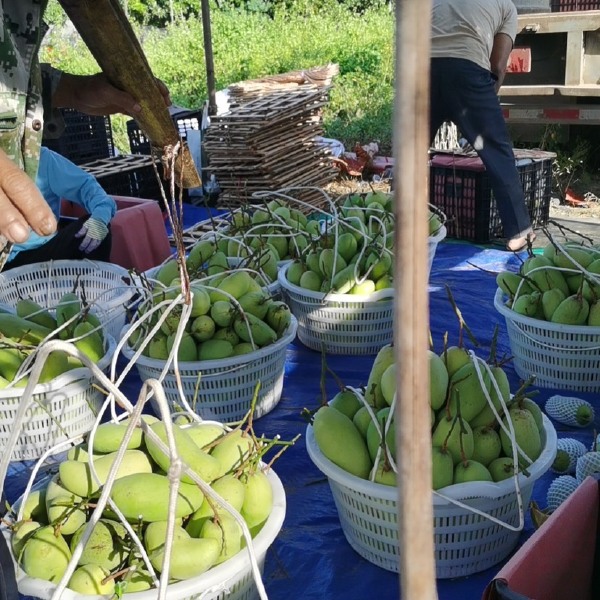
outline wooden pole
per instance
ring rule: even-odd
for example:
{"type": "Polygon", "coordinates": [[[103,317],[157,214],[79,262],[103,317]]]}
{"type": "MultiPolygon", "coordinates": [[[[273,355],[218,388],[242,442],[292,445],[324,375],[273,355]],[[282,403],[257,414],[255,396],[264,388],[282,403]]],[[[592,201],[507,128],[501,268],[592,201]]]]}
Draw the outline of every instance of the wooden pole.
{"type": "Polygon", "coordinates": [[[206,70],[207,82],[208,104],[208,115],[212,116],[217,114],[216,93],[214,62],[214,57],[212,47],[212,37],[209,0],[201,0],[201,8],[203,31],[206,70]]]}
{"type": "MultiPolygon", "coordinates": [[[[161,95],[149,64],[141,46],[118,0],[58,0],[61,6],[70,19],[107,78],[114,86],[131,94],[140,103],[141,111],[135,119],[151,141],[153,147],[163,152],[165,148],[179,143],[180,136],[161,95]]],[[[185,188],[197,187],[202,184],[187,145],[185,143],[175,164],[176,182],[185,188]]]]}
{"type": "Polygon", "coordinates": [[[431,0],[401,0],[396,3],[396,60],[393,147],[395,160],[394,183],[394,197],[396,216],[395,247],[395,326],[394,337],[396,350],[398,402],[395,417],[397,441],[401,600],[433,600],[437,598],[434,551],[432,493],[428,349],[429,329],[428,280],[428,220],[427,164],[429,107],[429,69],[431,0]]]}

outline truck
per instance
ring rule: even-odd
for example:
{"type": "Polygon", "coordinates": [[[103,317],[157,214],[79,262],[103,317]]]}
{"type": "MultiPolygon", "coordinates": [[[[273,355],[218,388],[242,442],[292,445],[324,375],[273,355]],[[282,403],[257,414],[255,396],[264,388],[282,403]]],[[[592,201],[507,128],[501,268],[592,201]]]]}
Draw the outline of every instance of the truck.
{"type": "Polygon", "coordinates": [[[506,76],[499,93],[506,121],[513,130],[517,129],[521,138],[528,129],[532,131],[551,124],[573,126],[600,125],[600,0],[552,0],[544,2],[537,0],[527,2],[514,0],[518,11],[518,34],[510,58],[506,76]]]}

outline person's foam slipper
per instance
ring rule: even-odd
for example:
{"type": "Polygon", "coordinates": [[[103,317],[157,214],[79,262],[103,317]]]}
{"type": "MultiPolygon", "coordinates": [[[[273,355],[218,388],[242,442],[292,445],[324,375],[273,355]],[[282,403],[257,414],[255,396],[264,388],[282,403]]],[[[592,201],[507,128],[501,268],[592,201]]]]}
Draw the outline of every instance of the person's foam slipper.
{"type": "Polygon", "coordinates": [[[521,237],[511,239],[506,242],[506,249],[513,252],[517,253],[527,249],[533,242],[536,238],[536,234],[533,232],[531,232],[526,235],[521,237]]]}

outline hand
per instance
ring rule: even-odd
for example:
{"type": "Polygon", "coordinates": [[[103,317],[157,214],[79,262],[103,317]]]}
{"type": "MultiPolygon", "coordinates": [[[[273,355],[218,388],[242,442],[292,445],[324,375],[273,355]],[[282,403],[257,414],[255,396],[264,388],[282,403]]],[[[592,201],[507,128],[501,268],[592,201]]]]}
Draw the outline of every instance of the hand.
{"type": "Polygon", "coordinates": [[[50,235],[56,231],[57,224],[55,216],[31,178],[12,161],[4,152],[0,150],[0,234],[4,235],[10,242],[19,243],[26,241],[30,233],[30,228],[40,235],[50,235]]]}
{"type": "Polygon", "coordinates": [[[83,239],[78,249],[88,254],[96,250],[108,234],[108,227],[101,221],[93,217],[89,217],[85,222],[80,230],[75,235],[76,238],[83,238],[83,239]]]}
{"type": "MultiPolygon", "coordinates": [[[[120,113],[135,117],[141,110],[141,106],[130,94],[119,89],[110,84],[104,73],[98,73],[94,75],[79,76],[63,73],[52,99],[53,107],[69,107],[91,115],[101,116],[111,114],[120,113]]],[[[171,102],[168,89],[162,81],[156,79],[157,87],[167,107],[171,105],[171,102]]]]}

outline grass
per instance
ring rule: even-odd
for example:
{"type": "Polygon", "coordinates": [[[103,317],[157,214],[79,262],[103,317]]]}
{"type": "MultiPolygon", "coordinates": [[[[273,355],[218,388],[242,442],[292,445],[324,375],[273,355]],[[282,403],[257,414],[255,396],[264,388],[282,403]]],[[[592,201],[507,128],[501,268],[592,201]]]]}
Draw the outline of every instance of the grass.
{"type": "MultiPolygon", "coordinates": [[[[217,89],[223,89],[232,83],[268,75],[333,63],[340,64],[340,74],[334,81],[328,106],[324,110],[324,135],[342,141],[348,150],[358,143],[379,142],[381,154],[391,154],[392,132],[394,15],[387,9],[372,10],[357,16],[342,7],[333,6],[315,16],[283,12],[272,19],[256,13],[213,11],[211,20],[215,73],[217,89]]],[[[176,22],[165,29],[135,29],[155,75],[163,80],[169,87],[174,104],[190,108],[201,107],[207,97],[205,58],[201,23],[196,19],[176,22]]],[[[99,69],[87,49],[76,34],[65,35],[64,29],[49,33],[41,55],[42,59],[63,70],[78,74],[94,73],[99,69]]],[[[124,117],[116,116],[112,118],[115,143],[121,152],[130,152],[124,117]]]]}

